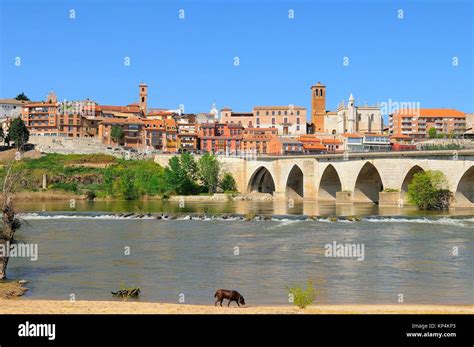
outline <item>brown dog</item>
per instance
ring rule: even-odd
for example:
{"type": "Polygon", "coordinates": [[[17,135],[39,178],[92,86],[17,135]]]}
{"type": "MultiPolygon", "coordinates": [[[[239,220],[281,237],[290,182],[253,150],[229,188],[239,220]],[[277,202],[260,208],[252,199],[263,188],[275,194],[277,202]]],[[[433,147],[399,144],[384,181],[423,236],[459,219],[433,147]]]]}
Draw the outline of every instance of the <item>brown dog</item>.
{"type": "Polygon", "coordinates": [[[240,305],[245,305],[245,301],[243,296],[238,292],[234,290],[218,289],[220,290],[217,290],[214,296],[216,298],[215,305],[216,307],[218,302],[220,302],[220,306],[222,307],[222,303],[224,299],[230,300],[228,302],[228,306],[229,308],[231,301],[235,301],[240,308],[240,305]]]}

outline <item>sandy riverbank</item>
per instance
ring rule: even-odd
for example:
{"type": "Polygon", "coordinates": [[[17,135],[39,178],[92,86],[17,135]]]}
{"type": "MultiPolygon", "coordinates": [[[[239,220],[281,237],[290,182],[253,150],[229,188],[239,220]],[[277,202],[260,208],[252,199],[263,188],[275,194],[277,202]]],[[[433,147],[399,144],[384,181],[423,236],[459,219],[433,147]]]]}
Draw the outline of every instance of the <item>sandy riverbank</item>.
{"type": "Polygon", "coordinates": [[[474,305],[407,305],[403,304],[397,305],[315,305],[302,310],[294,306],[248,306],[240,309],[233,303],[231,307],[215,307],[211,305],[195,305],[179,304],[132,302],[108,301],[78,301],[74,302],[64,301],[12,299],[10,300],[0,299],[0,314],[399,314],[474,314],[474,305]]]}

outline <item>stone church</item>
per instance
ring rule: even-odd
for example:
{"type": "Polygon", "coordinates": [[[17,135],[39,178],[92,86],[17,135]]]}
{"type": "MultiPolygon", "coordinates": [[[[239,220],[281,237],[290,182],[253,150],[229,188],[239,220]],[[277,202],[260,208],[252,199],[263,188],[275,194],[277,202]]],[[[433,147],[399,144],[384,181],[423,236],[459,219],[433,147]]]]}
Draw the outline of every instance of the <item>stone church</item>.
{"type": "Polygon", "coordinates": [[[367,105],[361,106],[356,106],[352,93],[346,105],[343,100],[338,106],[337,111],[326,111],[326,87],[319,82],[311,87],[312,93],[312,115],[311,120],[314,133],[344,134],[345,133],[383,133],[383,121],[380,106],[376,105],[371,106],[367,105]]]}

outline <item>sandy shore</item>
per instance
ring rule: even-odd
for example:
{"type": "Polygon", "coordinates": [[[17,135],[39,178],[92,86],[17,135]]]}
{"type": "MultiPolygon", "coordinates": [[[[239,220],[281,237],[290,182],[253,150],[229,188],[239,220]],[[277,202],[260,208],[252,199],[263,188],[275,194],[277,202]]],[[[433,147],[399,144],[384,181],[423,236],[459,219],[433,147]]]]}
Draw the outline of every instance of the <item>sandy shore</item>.
{"type": "Polygon", "coordinates": [[[404,314],[474,314],[474,305],[408,305],[404,304],[396,305],[317,305],[308,307],[303,310],[293,306],[249,306],[240,309],[233,303],[231,307],[215,307],[211,305],[195,305],[179,304],[132,302],[108,301],[78,301],[74,302],[64,301],[16,299],[0,299],[0,314],[395,314],[399,313],[404,314]]]}

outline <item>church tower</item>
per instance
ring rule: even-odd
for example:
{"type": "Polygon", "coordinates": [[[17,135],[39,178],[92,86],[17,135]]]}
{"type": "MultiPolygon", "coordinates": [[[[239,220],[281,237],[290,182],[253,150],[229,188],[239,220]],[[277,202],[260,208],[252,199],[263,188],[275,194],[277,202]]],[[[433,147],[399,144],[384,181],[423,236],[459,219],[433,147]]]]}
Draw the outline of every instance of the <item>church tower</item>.
{"type": "Polygon", "coordinates": [[[355,133],[357,132],[356,125],[356,109],[354,103],[354,98],[352,94],[352,92],[349,98],[348,109],[348,122],[347,127],[348,125],[347,132],[350,133],[355,133]]]}
{"type": "Polygon", "coordinates": [[[139,105],[141,112],[142,110],[144,114],[146,117],[147,111],[147,85],[144,83],[140,83],[139,88],[139,105]]]}
{"type": "Polygon", "coordinates": [[[312,101],[311,106],[312,104],[311,122],[313,126],[313,133],[321,132],[325,132],[324,123],[324,119],[326,112],[326,87],[319,82],[315,85],[311,86],[312,96],[312,101]]]}

